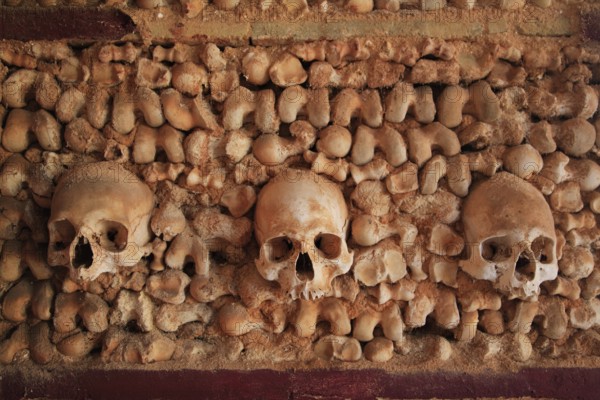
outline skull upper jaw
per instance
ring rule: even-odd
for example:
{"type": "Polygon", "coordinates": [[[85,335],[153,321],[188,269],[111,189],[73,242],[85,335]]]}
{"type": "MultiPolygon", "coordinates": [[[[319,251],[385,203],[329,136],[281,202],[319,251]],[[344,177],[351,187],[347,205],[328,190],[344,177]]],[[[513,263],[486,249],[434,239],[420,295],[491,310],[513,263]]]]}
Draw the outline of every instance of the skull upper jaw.
{"type": "Polygon", "coordinates": [[[530,235],[524,236],[501,232],[496,238],[490,238],[479,241],[475,245],[468,248],[468,259],[459,261],[461,269],[476,279],[491,281],[496,289],[511,299],[517,299],[525,301],[536,301],[540,291],[540,286],[543,282],[556,279],[558,272],[558,266],[555,248],[555,238],[546,238],[549,242],[547,249],[547,256],[544,256],[544,261],[538,260],[540,251],[533,248],[537,239],[543,237],[544,233],[533,230],[530,235]],[[483,246],[491,239],[501,242],[510,247],[505,256],[485,256],[486,251],[483,246]]]}
{"type": "Polygon", "coordinates": [[[268,239],[261,247],[259,257],[256,261],[256,267],[262,277],[269,281],[276,281],[286,293],[290,300],[303,299],[310,300],[328,296],[332,291],[332,282],[335,277],[345,274],[350,270],[353,262],[353,253],[349,251],[344,240],[339,241],[340,248],[335,257],[330,257],[325,253],[305,240],[289,235],[293,237],[289,239],[292,247],[288,254],[281,256],[282,260],[278,261],[281,254],[280,247],[271,239],[277,239],[281,237],[268,239]]]}

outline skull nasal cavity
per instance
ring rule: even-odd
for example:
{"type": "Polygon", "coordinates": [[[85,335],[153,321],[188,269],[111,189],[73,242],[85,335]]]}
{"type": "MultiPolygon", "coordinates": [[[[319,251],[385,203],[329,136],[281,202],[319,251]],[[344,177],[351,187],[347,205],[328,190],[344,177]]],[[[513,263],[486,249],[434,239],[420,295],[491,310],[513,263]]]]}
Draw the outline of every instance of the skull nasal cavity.
{"type": "Polygon", "coordinates": [[[516,272],[530,281],[535,278],[535,269],[536,265],[532,262],[527,255],[521,254],[516,264],[516,272]]]}
{"type": "Polygon", "coordinates": [[[296,273],[299,279],[303,281],[308,281],[314,279],[314,272],[312,262],[308,254],[306,253],[301,253],[298,258],[296,262],[296,273]]]}
{"type": "Polygon", "coordinates": [[[93,261],[93,252],[90,244],[88,240],[84,237],[79,237],[78,241],[75,247],[75,252],[72,262],[73,266],[77,268],[88,268],[92,265],[93,261]]]}

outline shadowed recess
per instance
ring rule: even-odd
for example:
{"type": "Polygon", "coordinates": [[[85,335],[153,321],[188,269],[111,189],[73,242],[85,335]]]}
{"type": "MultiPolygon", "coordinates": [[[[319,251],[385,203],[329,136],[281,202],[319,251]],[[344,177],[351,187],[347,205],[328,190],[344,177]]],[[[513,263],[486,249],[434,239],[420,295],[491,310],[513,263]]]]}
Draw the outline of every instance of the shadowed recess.
{"type": "Polygon", "coordinates": [[[64,8],[42,9],[28,9],[0,7],[0,39],[17,40],[25,41],[30,40],[59,40],[63,39],[78,40],[117,40],[135,31],[136,27],[130,17],[116,10],[100,10],[93,8],[64,8]]]}

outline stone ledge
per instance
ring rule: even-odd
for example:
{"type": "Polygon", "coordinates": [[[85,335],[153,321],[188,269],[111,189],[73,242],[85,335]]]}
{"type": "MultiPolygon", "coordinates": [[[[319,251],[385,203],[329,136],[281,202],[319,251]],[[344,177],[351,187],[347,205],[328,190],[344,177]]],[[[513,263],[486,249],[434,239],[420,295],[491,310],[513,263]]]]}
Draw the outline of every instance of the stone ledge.
{"type": "MultiPolygon", "coordinates": [[[[271,44],[324,39],[332,40],[363,36],[394,37],[434,37],[442,39],[473,39],[496,34],[512,34],[543,37],[572,36],[580,32],[580,17],[577,9],[558,11],[526,8],[522,10],[500,12],[494,9],[468,11],[455,9],[420,12],[379,13],[358,18],[354,15],[344,14],[323,15],[310,13],[301,17],[280,17],[271,19],[231,14],[206,15],[192,19],[182,18],[170,9],[160,8],[153,10],[126,10],[122,11],[90,8],[77,8],[33,9],[0,7],[0,39],[25,40],[142,40],[146,42],[169,42],[176,41],[193,44],[209,40],[219,44],[237,45],[251,42],[255,44],[271,44]]],[[[592,37],[600,36],[594,21],[598,20],[598,12],[583,15],[583,29],[592,37]]]]}

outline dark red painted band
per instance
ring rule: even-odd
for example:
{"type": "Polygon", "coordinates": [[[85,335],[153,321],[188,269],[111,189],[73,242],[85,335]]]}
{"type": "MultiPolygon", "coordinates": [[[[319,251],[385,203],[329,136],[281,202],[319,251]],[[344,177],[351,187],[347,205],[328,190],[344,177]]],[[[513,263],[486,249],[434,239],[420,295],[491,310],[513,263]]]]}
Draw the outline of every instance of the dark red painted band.
{"type": "Polygon", "coordinates": [[[124,35],[135,32],[135,25],[130,17],[116,10],[100,10],[93,8],[65,8],[57,7],[49,9],[40,9],[4,7],[0,7],[0,39],[7,39],[24,41],[31,40],[120,40],[124,35]]]}
{"type": "Polygon", "coordinates": [[[591,40],[600,41],[600,10],[592,10],[594,11],[587,12],[583,14],[581,19],[582,23],[582,30],[584,37],[591,40]]]}
{"type": "Polygon", "coordinates": [[[33,374],[19,372],[15,369],[7,368],[2,373],[0,398],[5,400],[42,398],[47,399],[209,399],[316,399],[338,399],[410,398],[521,397],[525,396],[564,399],[597,399],[600,392],[600,369],[563,368],[549,369],[532,368],[513,373],[490,373],[471,374],[456,372],[430,372],[403,374],[392,374],[377,369],[355,370],[273,371],[269,370],[239,371],[218,370],[211,371],[177,370],[173,371],[105,370],[74,370],[69,373],[48,370],[45,375],[53,378],[44,382],[36,381],[33,374]]]}

